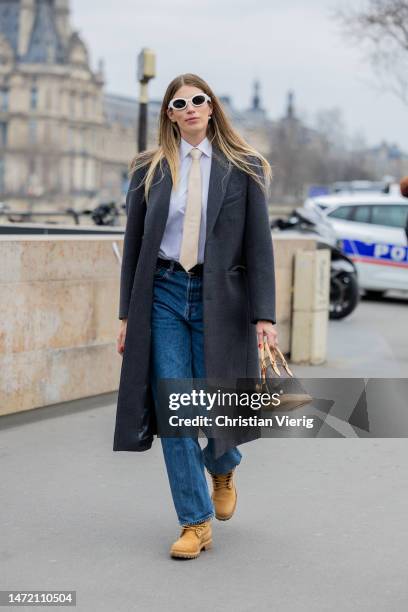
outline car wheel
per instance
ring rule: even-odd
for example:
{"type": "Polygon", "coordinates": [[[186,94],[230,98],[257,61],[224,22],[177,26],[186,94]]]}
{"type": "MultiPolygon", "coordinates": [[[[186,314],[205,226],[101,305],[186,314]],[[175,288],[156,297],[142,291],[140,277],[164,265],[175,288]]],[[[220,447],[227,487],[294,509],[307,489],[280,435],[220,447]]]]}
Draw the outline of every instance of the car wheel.
{"type": "Polygon", "coordinates": [[[344,318],[353,312],[357,305],[360,299],[358,282],[355,274],[342,273],[331,277],[330,288],[330,307],[329,318],[333,320],[344,318]]]}

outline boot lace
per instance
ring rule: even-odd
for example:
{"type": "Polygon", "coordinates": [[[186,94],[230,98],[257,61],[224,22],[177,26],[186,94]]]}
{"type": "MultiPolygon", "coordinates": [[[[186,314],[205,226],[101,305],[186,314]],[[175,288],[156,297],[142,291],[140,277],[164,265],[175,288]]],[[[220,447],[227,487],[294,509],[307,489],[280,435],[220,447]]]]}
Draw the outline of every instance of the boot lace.
{"type": "Polygon", "coordinates": [[[232,482],[233,470],[225,474],[211,474],[213,482],[214,487],[214,491],[222,488],[232,488],[232,482]]]}

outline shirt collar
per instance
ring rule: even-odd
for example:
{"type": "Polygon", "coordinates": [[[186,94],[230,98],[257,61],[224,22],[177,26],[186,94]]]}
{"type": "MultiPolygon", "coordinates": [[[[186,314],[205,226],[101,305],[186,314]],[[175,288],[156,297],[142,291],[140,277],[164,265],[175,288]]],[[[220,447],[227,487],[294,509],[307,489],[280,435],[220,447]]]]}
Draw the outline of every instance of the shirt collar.
{"type": "Polygon", "coordinates": [[[212,146],[210,142],[206,136],[199,144],[195,146],[195,147],[182,138],[180,142],[180,158],[183,159],[189,154],[192,148],[197,148],[204,154],[209,157],[211,157],[212,150],[212,146]]]}

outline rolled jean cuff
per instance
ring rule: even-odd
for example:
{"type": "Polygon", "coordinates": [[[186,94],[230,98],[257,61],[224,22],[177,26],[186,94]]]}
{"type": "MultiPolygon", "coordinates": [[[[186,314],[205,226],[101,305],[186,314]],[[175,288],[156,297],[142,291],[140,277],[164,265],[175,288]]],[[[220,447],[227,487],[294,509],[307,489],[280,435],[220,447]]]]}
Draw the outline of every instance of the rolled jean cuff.
{"type": "Polygon", "coordinates": [[[187,523],[183,522],[180,522],[180,525],[183,526],[187,526],[196,525],[203,522],[208,520],[209,519],[214,517],[214,511],[213,511],[206,517],[200,519],[196,521],[192,521],[187,523]]]}
{"type": "Polygon", "coordinates": [[[203,459],[205,466],[207,470],[210,474],[225,474],[234,469],[240,464],[242,459],[242,455],[239,450],[235,448],[229,451],[223,455],[223,459],[219,458],[216,460],[212,458],[208,451],[206,453],[206,447],[203,451],[203,459]]]}

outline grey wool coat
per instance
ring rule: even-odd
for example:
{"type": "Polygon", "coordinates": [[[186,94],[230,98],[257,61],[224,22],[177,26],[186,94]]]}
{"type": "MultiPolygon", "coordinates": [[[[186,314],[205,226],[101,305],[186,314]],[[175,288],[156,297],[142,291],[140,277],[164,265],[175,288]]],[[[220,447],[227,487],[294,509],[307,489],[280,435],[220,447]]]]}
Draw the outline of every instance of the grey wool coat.
{"type": "MultiPolygon", "coordinates": [[[[206,238],[203,271],[203,302],[205,363],[207,377],[228,379],[260,378],[256,323],[260,319],[275,322],[275,281],[274,254],[265,196],[260,187],[249,175],[230,163],[220,149],[213,145],[207,208],[206,238]]],[[[132,175],[126,200],[127,221],[125,230],[121,274],[119,317],[128,319],[119,385],[113,451],[144,451],[151,448],[157,428],[150,382],[151,315],[155,266],[168,215],[172,182],[167,160],[163,160],[163,171],[157,168],[146,206],[144,186],[139,186],[147,168],[140,169],[132,175]]],[[[259,432],[240,429],[233,439],[214,439],[216,458],[233,446],[260,437],[259,432]]],[[[257,172],[261,173],[260,161],[254,157],[251,161],[257,161],[257,172]]]]}

